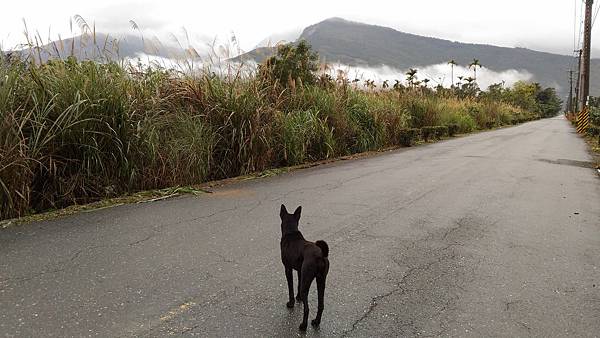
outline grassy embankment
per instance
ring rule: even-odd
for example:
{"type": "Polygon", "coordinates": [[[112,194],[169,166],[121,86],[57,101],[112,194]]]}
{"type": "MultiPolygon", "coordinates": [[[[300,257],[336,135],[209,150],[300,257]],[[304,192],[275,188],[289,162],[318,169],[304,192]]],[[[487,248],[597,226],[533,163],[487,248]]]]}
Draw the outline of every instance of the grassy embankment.
{"type": "MultiPolygon", "coordinates": [[[[342,82],[327,86],[313,85],[284,87],[255,75],[243,75],[234,69],[217,76],[208,69],[194,75],[114,63],[55,61],[42,65],[0,59],[0,220],[99,200],[145,190],[187,185],[266,170],[410,143],[424,135],[418,130],[407,129],[434,126],[448,126],[451,133],[463,133],[517,123],[536,118],[537,114],[492,99],[464,98],[428,90],[364,90],[342,82]]],[[[448,137],[448,128],[423,128],[425,136],[431,138],[448,137]]]]}

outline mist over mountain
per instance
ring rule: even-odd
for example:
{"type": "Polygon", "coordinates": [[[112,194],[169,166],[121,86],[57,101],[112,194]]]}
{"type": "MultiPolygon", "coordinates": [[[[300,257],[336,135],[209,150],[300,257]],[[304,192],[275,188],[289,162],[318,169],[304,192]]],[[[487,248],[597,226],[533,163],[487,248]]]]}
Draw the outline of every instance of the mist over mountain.
{"type": "MultiPolygon", "coordinates": [[[[496,73],[521,72],[531,74],[531,80],[539,82],[544,86],[555,87],[563,97],[568,91],[568,82],[567,71],[575,61],[571,56],[555,54],[523,48],[511,48],[451,41],[401,32],[391,28],[354,22],[338,18],[331,18],[305,28],[299,38],[307,40],[318,53],[325,62],[342,64],[354,67],[378,67],[385,66],[401,70],[412,67],[421,68],[446,63],[453,58],[461,66],[467,66],[474,58],[479,59],[484,67],[496,73]]],[[[591,95],[600,95],[600,59],[593,59],[591,63],[591,95]]],[[[237,60],[254,60],[258,62],[273,54],[274,48],[261,47],[240,56],[237,60]]],[[[404,74],[398,74],[398,78],[402,79],[404,74]]],[[[470,74],[455,73],[456,76],[470,74]]],[[[504,80],[499,77],[498,82],[504,80]]]]}
{"type": "Polygon", "coordinates": [[[50,42],[42,46],[32,48],[28,47],[18,50],[14,50],[10,52],[23,57],[32,57],[36,60],[40,59],[44,62],[50,59],[60,58],[64,59],[70,56],[74,56],[80,60],[96,60],[104,58],[108,58],[112,60],[123,59],[134,59],[147,56],[169,59],[171,58],[190,57],[196,57],[195,53],[188,50],[174,43],[164,43],[156,37],[151,37],[145,38],[140,35],[127,34],[116,36],[98,32],[93,34],[85,34],[60,40],[50,42]]]}
{"type": "Polygon", "coordinates": [[[299,29],[291,31],[283,32],[279,32],[272,34],[259,42],[254,48],[268,47],[272,47],[278,45],[276,44],[291,42],[296,41],[301,34],[303,30],[299,29]]]}

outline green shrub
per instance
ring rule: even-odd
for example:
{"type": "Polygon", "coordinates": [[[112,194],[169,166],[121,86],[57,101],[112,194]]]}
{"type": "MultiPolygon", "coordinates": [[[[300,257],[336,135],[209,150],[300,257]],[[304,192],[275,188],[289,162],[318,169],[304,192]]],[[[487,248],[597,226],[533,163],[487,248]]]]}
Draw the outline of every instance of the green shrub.
{"type": "Polygon", "coordinates": [[[400,130],[398,136],[399,134],[399,144],[403,146],[408,147],[412,146],[419,138],[421,131],[420,129],[416,128],[406,128],[400,130]]]}
{"type": "Polygon", "coordinates": [[[436,133],[436,127],[434,126],[426,126],[421,128],[421,134],[424,141],[426,141],[426,142],[435,137],[436,133]]]}
{"type": "Polygon", "coordinates": [[[475,121],[471,116],[467,114],[464,114],[459,116],[455,123],[459,125],[459,131],[463,133],[468,133],[473,131],[477,129],[477,125],[475,121]]]}
{"type": "Polygon", "coordinates": [[[458,124],[454,123],[447,125],[448,129],[448,136],[452,137],[456,135],[459,131],[460,130],[460,126],[458,124]]]}
{"type": "Polygon", "coordinates": [[[449,128],[446,126],[436,126],[434,130],[436,139],[437,138],[440,139],[444,137],[447,137],[449,133],[449,128]]]}
{"type": "Polygon", "coordinates": [[[428,141],[432,139],[440,139],[444,137],[448,136],[448,127],[446,126],[426,126],[422,128],[421,129],[421,133],[425,141],[428,141]]]}
{"type": "Polygon", "coordinates": [[[590,116],[590,122],[595,125],[598,126],[600,126],[600,107],[597,107],[592,105],[590,108],[589,112],[590,116]]]}
{"type": "Polygon", "coordinates": [[[587,130],[587,134],[591,136],[596,136],[600,135],[600,127],[594,125],[590,125],[587,130]]]}

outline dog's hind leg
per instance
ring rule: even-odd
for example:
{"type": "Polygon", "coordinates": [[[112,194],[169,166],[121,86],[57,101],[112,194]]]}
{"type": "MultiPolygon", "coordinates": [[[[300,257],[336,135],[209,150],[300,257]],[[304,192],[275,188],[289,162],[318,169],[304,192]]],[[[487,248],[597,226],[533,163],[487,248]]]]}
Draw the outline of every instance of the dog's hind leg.
{"type": "Polygon", "coordinates": [[[320,324],[323,310],[324,310],[324,295],[326,280],[326,276],[317,276],[316,278],[318,293],[318,308],[317,315],[315,319],[311,321],[311,325],[317,328],[320,324]]]}
{"type": "Polygon", "coordinates": [[[303,304],[303,320],[299,328],[301,331],[305,331],[307,327],[308,317],[309,313],[308,296],[311,284],[313,279],[314,279],[315,275],[314,271],[311,271],[303,266],[302,270],[301,279],[301,296],[303,304]]]}
{"type": "Polygon", "coordinates": [[[293,278],[293,272],[292,268],[285,267],[285,271],[288,287],[289,296],[289,300],[286,305],[289,309],[294,307],[294,299],[293,278]]]}
{"type": "Polygon", "coordinates": [[[296,298],[297,303],[298,302],[302,301],[301,294],[301,270],[302,269],[298,270],[298,290],[296,298]]]}

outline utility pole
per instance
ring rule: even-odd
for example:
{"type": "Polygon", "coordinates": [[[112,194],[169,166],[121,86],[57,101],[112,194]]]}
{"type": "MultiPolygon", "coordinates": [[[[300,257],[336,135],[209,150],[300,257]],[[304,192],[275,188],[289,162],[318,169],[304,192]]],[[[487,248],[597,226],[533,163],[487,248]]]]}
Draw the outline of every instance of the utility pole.
{"type": "Polygon", "coordinates": [[[582,110],[586,107],[589,94],[590,65],[591,43],[592,18],[593,0],[586,0],[585,2],[586,8],[585,13],[584,30],[583,53],[582,59],[581,80],[581,87],[580,91],[579,104],[582,110]]]}
{"type": "Polygon", "coordinates": [[[569,114],[573,112],[573,75],[574,71],[573,70],[569,70],[569,90],[570,88],[568,99],[567,101],[566,112],[567,113],[569,114]]]}
{"type": "Polygon", "coordinates": [[[577,52],[578,54],[578,64],[577,79],[575,87],[575,92],[574,111],[575,113],[579,112],[579,110],[580,104],[579,106],[580,96],[581,73],[582,63],[582,50],[580,48],[577,52]]]}

